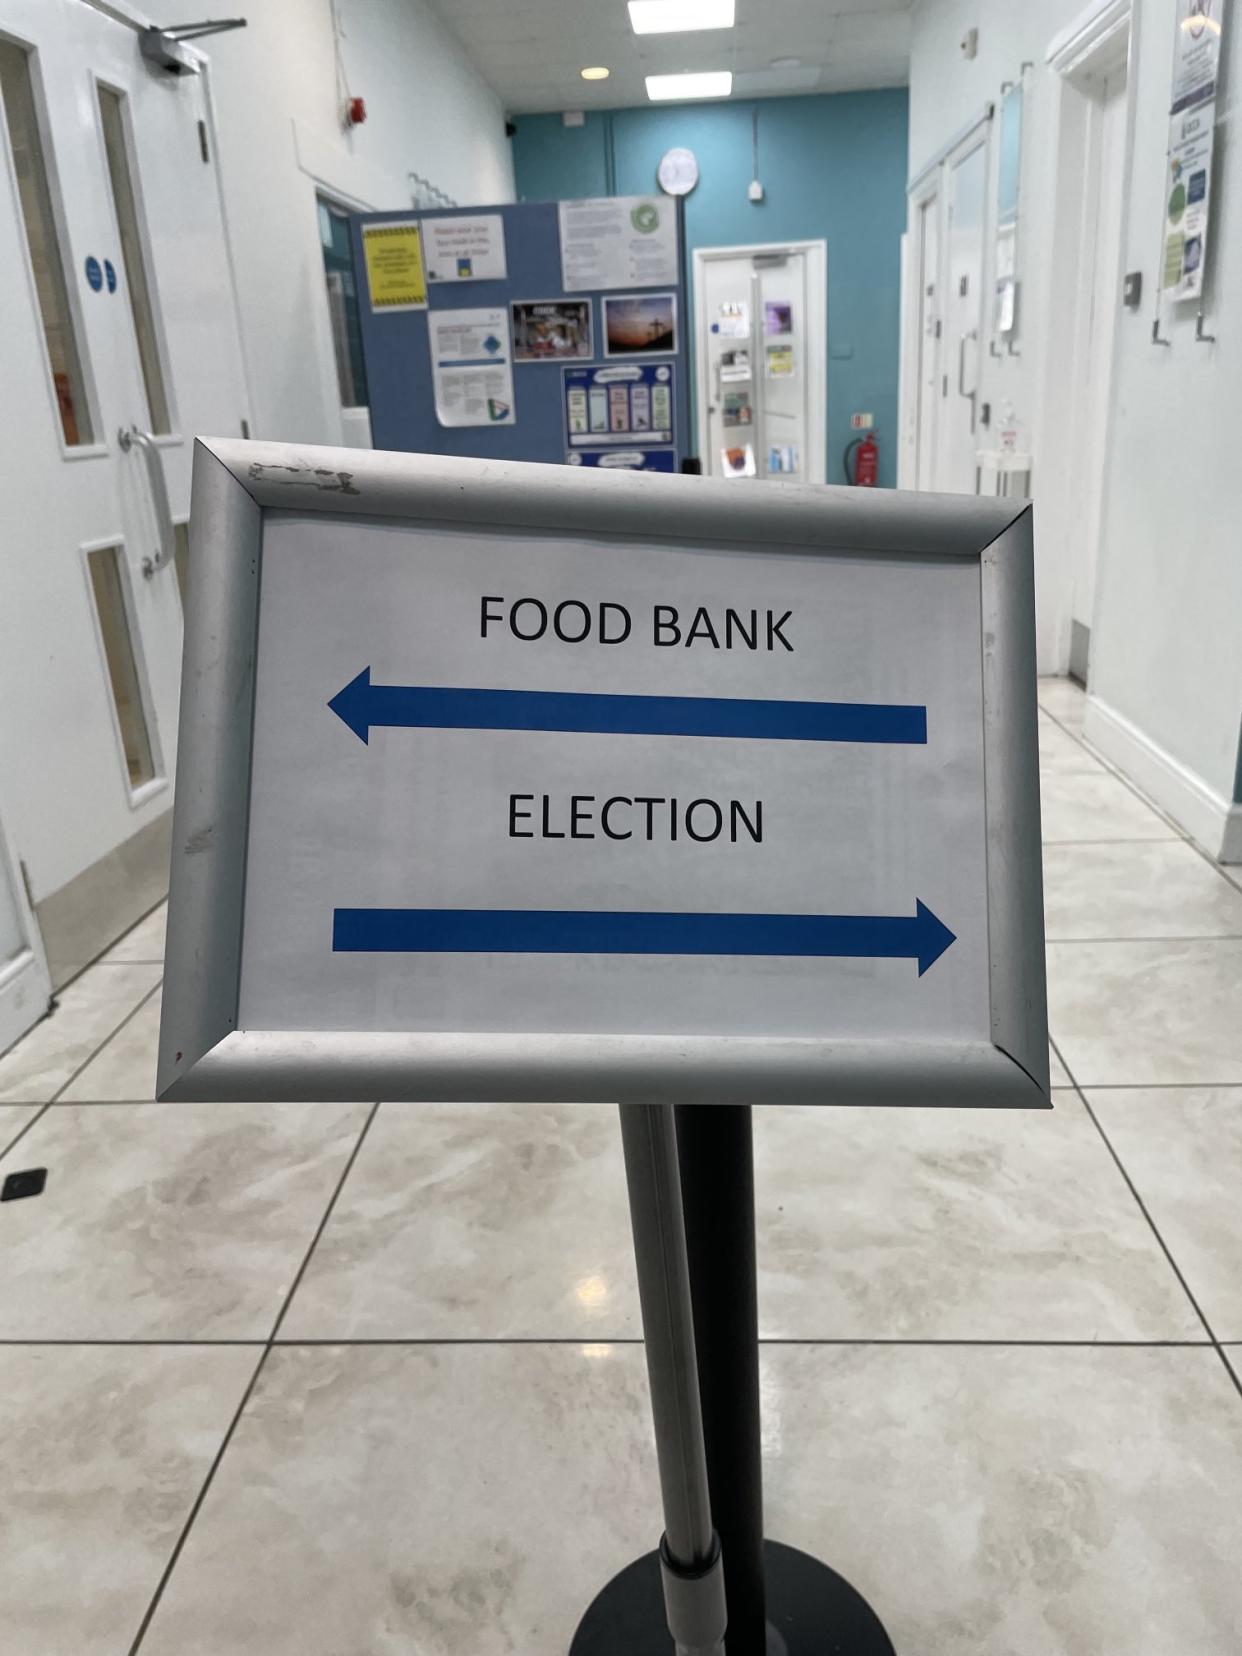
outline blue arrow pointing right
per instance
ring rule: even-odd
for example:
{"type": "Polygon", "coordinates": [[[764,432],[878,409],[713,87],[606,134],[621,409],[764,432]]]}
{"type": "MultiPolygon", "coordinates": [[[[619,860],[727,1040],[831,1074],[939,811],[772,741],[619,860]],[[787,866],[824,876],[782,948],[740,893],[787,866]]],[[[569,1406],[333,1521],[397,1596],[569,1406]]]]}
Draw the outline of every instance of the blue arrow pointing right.
{"type": "Polygon", "coordinates": [[[334,911],[332,951],[346,953],[381,952],[440,953],[448,952],[908,958],[917,960],[920,978],[955,941],[955,935],[919,900],[914,917],[515,910],[339,908],[334,911]]]}

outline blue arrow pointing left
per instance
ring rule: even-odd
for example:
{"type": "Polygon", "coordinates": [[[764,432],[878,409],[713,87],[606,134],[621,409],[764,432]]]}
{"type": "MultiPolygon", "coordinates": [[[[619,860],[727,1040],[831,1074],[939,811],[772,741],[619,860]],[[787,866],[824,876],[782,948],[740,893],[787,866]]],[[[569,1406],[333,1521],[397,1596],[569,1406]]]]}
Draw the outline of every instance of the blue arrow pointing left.
{"type": "Polygon", "coordinates": [[[326,704],[365,744],[373,727],[482,729],[688,736],[894,744],[926,744],[927,735],[926,707],[918,705],[503,690],[496,689],[374,685],[367,667],[326,704]]]}
{"type": "Polygon", "coordinates": [[[450,952],[903,958],[918,960],[919,977],[955,942],[955,935],[919,900],[914,916],[888,916],[437,909],[340,908],[334,910],[333,952],[440,953],[450,952]]]}

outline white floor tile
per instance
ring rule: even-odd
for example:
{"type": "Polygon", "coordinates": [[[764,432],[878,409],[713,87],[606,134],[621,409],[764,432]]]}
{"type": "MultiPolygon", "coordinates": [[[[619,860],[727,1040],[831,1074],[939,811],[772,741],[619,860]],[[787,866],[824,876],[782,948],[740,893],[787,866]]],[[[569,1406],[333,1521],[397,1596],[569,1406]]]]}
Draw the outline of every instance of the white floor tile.
{"type": "Polygon", "coordinates": [[[1080,939],[1242,937],[1242,894],[1185,842],[1173,840],[1149,843],[1073,844],[1044,846],[1045,929],[1049,941],[1080,939]]]}
{"type": "Polygon", "coordinates": [[[160,905],[123,936],[103,957],[108,962],[129,962],[138,961],[159,963],[163,961],[167,912],[167,903],[160,905]]]}
{"type": "Polygon", "coordinates": [[[1103,765],[1082,743],[1045,714],[1041,713],[1038,720],[1039,755],[1041,774],[1080,772],[1107,774],[1103,765]]]}
{"type": "Polygon", "coordinates": [[[55,1105],[22,1140],[22,1161],[49,1169],[43,1195],[3,1207],[3,1292],[0,1296],[0,1338],[25,1340],[260,1339],[268,1337],[364,1123],[367,1105],[55,1105]]]}
{"type": "Polygon", "coordinates": [[[1045,772],[1041,779],[1042,836],[1045,844],[1084,842],[1177,840],[1177,831],[1121,781],[1107,772],[1052,771],[1045,772]]]}
{"type": "Polygon", "coordinates": [[[60,994],[58,1008],[29,1032],[0,1062],[0,1101],[45,1102],[51,1099],[160,981],[162,968],[155,964],[100,964],[92,967],[60,994]]]}
{"type": "Polygon", "coordinates": [[[1083,689],[1068,677],[1045,677],[1038,681],[1037,697],[1040,707],[1062,724],[1077,732],[1081,730],[1085,719],[1087,698],[1083,689]]]}
{"type": "Polygon", "coordinates": [[[1175,1088],[1164,1090],[1100,1090],[1087,1095],[1097,1116],[1217,1338],[1242,1342],[1242,1089],[1175,1088]]]}
{"type": "Polygon", "coordinates": [[[1058,1045],[1078,1085],[1242,1084],[1242,941],[1207,939],[1188,942],[1064,942],[1048,946],[1049,1019],[1058,1045]]]}
{"type": "MultiPolygon", "coordinates": [[[[1242,1403],[1214,1350],[1164,1348],[782,1347],[763,1352],[767,1532],[827,1560],[871,1600],[901,1653],[941,1656],[1228,1656],[1241,1621],[1242,1403]]],[[[608,1578],[654,1542],[660,1523],[642,1351],[636,1346],[279,1347],[268,1360],[143,1645],[145,1656],[326,1656],[330,1652],[418,1652],[420,1656],[493,1656],[566,1651],[580,1615],[608,1578]]]]}
{"type": "MultiPolygon", "coordinates": [[[[1204,1339],[1202,1327],[1102,1141],[1074,1093],[1063,1093],[1052,1112],[763,1108],[755,1111],[760,1319],[765,1336],[795,1339],[1204,1339]]],[[[624,1339],[641,1333],[616,1111],[597,1106],[504,1107],[383,1105],[353,1168],[281,1330],[282,1339],[624,1339]]]]}
{"type": "MultiPolygon", "coordinates": [[[[22,1130],[37,1113],[41,1106],[35,1105],[0,1105],[0,1156],[4,1155],[22,1130]]],[[[12,1167],[0,1169],[0,1179],[12,1171],[12,1167]]]]}
{"type": "Polygon", "coordinates": [[[63,1102],[86,1102],[109,1101],[143,1102],[153,1099],[162,997],[157,994],[147,1001],[85,1067],[61,1096],[63,1102]]]}
{"type": "Polygon", "coordinates": [[[121,1345],[88,1347],[0,1346],[0,1394],[4,1400],[4,1431],[0,1435],[0,1484],[3,1488],[0,1602],[3,1606],[2,1649],[20,1656],[119,1656],[130,1647],[257,1362],[254,1348],[165,1348],[121,1345]]]}

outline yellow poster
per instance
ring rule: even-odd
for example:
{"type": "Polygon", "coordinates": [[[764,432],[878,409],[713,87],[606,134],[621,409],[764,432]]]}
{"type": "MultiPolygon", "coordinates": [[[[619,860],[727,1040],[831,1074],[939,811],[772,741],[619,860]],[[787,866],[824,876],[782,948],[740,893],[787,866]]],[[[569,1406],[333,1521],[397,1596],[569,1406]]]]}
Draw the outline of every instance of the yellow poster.
{"type": "Polygon", "coordinates": [[[405,220],[388,223],[374,223],[363,226],[362,235],[371,307],[375,313],[427,308],[427,295],[425,271],[419,226],[416,221],[405,220]]]}

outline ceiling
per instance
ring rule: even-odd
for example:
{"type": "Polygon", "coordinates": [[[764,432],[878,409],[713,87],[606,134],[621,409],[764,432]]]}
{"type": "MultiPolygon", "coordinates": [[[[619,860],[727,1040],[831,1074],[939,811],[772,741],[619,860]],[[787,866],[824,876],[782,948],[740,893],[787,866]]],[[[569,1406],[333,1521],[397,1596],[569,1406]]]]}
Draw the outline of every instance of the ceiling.
{"type": "Polygon", "coordinates": [[[501,97],[509,114],[646,105],[645,75],[693,70],[732,69],[734,98],[858,90],[907,84],[911,0],[738,0],[735,28],[675,35],[634,35],[624,0],[432,0],[440,15],[461,41],[471,61],[501,97]],[[583,82],[578,71],[592,65],[608,66],[611,76],[603,82],[583,82]],[[795,66],[773,67],[773,59],[798,58],[795,66]]]}

